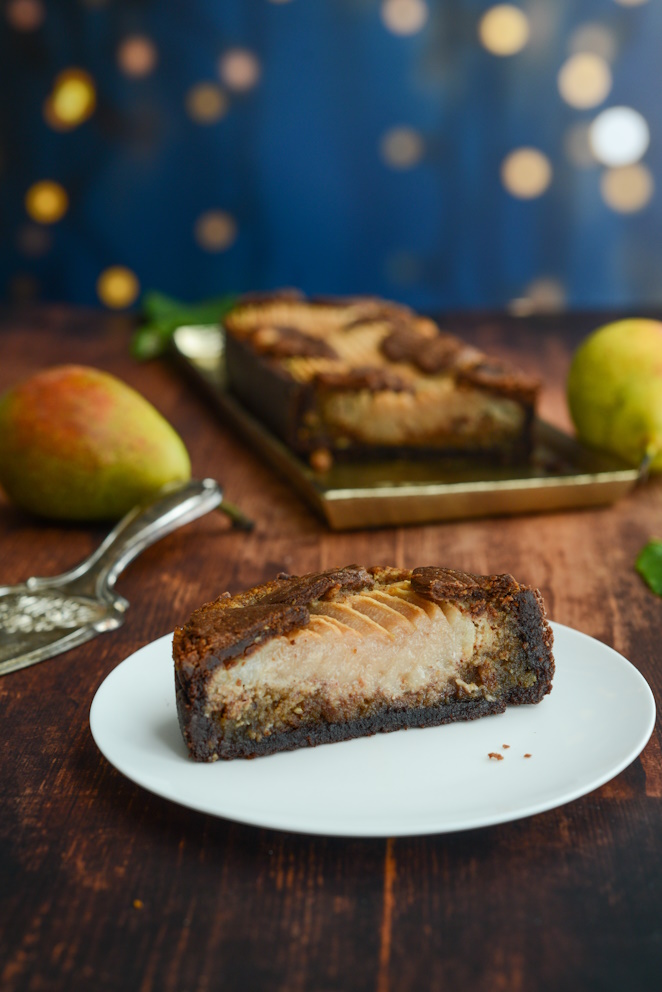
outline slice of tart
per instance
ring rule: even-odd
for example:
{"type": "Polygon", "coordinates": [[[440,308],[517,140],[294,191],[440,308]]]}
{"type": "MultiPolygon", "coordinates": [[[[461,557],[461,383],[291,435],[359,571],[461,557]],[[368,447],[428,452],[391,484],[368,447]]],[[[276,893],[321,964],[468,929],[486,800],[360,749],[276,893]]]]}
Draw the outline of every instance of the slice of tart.
{"type": "Polygon", "coordinates": [[[526,373],[471,346],[432,321],[399,304],[368,297],[308,299],[293,291],[270,295],[242,297],[225,318],[228,385],[245,406],[302,457],[309,458],[314,468],[318,451],[337,459],[373,457],[473,456],[505,463],[525,459],[530,451],[532,424],[540,382],[526,373]]]}
{"type": "Polygon", "coordinates": [[[228,593],[198,609],[184,626],[175,629],[173,649],[179,722],[191,757],[199,761],[251,757],[409,727],[426,727],[503,712],[508,704],[537,703],[551,690],[553,674],[552,637],[540,593],[507,575],[479,576],[438,567],[406,569],[352,566],[300,576],[281,575],[275,580],[234,596],[228,593]]]}

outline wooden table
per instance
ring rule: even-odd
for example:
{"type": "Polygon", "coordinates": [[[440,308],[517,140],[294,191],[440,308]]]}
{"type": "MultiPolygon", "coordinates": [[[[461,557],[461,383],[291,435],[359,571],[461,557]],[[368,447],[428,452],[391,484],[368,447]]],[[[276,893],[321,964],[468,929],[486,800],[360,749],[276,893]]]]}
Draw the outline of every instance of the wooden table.
{"type": "MultiPolygon", "coordinates": [[[[46,308],[5,315],[0,330],[0,390],[42,366],[71,361],[107,368],[141,390],[176,426],[190,449],[196,475],[214,475],[258,524],[252,535],[231,531],[216,513],[180,530],[143,554],[121,578],[117,588],[132,604],[125,626],[61,657],[0,679],[3,751],[0,785],[0,989],[102,990],[332,992],[418,990],[457,992],[658,989],[662,987],[662,760],[658,730],[639,759],[602,789],[559,809],[511,824],[458,834],[383,841],[326,839],[251,828],[181,809],[134,786],[103,759],[89,734],[88,711],[94,692],[113,667],[141,645],[165,633],[211,594],[259,582],[282,570],[302,573],[352,561],[410,566],[436,561],[474,572],[509,571],[541,588],[552,618],[595,636],[631,658],[659,695],[662,684],[662,602],[647,590],[632,568],[636,553],[652,534],[662,535],[662,478],[608,509],[544,516],[331,535],[294,494],[237,441],[167,363],[136,364],[127,356],[128,323],[124,318],[60,308],[46,308]]],[[[545,374],[544,416],[567,425],[563,396],[570,346],[602,317],[529,319],[464,319],[467,337],[545,374]]],[[[95,548],[103,529],[36,522],[0,502],[0,584],[62,571],[95,548]]]]}

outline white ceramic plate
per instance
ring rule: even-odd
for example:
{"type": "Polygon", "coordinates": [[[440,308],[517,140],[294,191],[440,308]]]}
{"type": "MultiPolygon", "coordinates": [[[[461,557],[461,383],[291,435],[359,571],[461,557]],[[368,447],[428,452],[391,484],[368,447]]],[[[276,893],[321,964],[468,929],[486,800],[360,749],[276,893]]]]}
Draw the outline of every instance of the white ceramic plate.
{"type": "Polygon", "coordinates": [[[103,755],[125,776],[154,793],[199,811],[259,826],[315,834],[346,836],[397,836],[446,832],[487,826],[535,814],[569,802],[601,786],[629,765],[647,744],[655,722],[654,696],[642,675],[621,655],[591,637],[554,623],[556,669],[553,690],[540,704],[508,708],[507,713],[425,730],[413,729],[255,759],[201,764],[189,761],[177,722],[170,634],[146,645],[112,671],[97,691],[90,711],[91,732],[103,755]],[[489,759],[488,752],[503,754],[503,760],[489,759]]]}

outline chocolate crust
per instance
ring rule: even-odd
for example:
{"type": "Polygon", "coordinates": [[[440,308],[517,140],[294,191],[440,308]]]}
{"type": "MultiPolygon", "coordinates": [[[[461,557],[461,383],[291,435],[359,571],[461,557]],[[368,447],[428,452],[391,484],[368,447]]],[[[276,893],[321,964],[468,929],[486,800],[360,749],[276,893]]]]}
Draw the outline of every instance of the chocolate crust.
{"type": "Polygon", "coordinates": [[[379,714],[342,722],[326,723],[304,726],[273,734],[260,740],[226,741],[212,721],[196,720],[187,730],[185,736],[191,757],[198,761],[229,760],[236,758],[252,758],[307,747],[311,747],[410,728],[425,728],[460,721],[470,721],[485,716],[504,712],[508,702],[504,699],[490,701],[483,699],[444,704],[439,706],[386,710],[379,714]]]}
{"type": "Polygon", "coordinates": [[[539,591],[522,585],[509,575],[479,576],[440,567],[424,567],[411,570],[377,566],[368,569],[354,565],[301,576],[281,574],[277,579],[232,597],[227,593],[196,611],[186,625],[176,628],[173,645],[177,707],[180,724],[191,757],[200,761],[254,756],[416,726],[430,726],[502,712],[508,704],[538,703],[551,689],[554,672],[553,639],[539,591]],[[340,591],[357,592],[408,580],[416,593],[435,602],[451,602],[475,617],[483,613],[509,631],[508,656],[513,665],[532,677],[524,683],[504,683],[495,698],[463,698],[422,707],[416,703],[381,706],[379,712],[343,720],[318,720],[276,731],[259,739],[225,734],[208,707],[207,688],[214,671],[221,665],[228,669],[270,639],[305,626],[309,621],[311,603],[335,596],[340,591]]]}

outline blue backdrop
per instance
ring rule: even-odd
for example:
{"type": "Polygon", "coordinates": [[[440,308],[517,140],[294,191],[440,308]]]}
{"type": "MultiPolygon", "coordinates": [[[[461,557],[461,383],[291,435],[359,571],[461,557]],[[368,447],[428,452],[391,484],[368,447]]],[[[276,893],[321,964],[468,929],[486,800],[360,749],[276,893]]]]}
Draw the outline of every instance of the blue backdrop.
{"type": "Polygon", "coordinates": [[[483,0],[142,0],[9,0],[3,12],[0,60],[3,99],[0,125],[1,283],[9,295],[131,306],[139,289],[158,288],[188,300],[229,291],[296,285],[315,293],[372,292],[430,308],[640,305],[662,302],[661,184],[660,1],[534,0],[517,4],[521,20],[498,22],[491,38],[483,17],[494,5],[483,0]],[[634,136],[616,125],[601,143],[593,123],[604,110],[621,106],[634,113],[634,136]],[[592,56],[569,73],[564,97],[558,75],[570,57],[592,56]],[[534,160],[513,160],[508,174],[507,157],[522,148],[535,150],[534,160]],[[98,277],[117,265],[121,274],[110,289],[98,277]],[[43,180],[57,183],[55,201],[44,198],[43,180]],[[512,54],[495,54],[499,46],[516,46],[512,54]],[[651,140],[640,137],[642,118],[651,140]]]}

